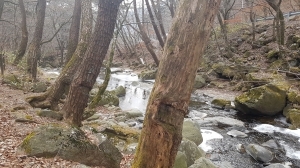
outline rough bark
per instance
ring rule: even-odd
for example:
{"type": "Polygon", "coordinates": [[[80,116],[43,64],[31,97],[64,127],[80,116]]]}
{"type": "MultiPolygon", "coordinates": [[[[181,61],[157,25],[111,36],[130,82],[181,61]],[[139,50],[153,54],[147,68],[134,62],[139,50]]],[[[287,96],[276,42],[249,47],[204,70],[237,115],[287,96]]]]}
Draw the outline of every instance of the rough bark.
{"type": "Polygon", "coordinates": [[[105,58],[111,39],[112,39],[118,11],[118,8],[122,0],[99,0],[98,9],[98,14],[94,32],[90,43],[86,52],[85,57],[79,67],[79,69],[76,73],[73,82],[72,82],[68,96],[63,108],[64,115],[64,119],[68,121],[72,125],[77,126],[81,126],[81,122],[83,117],[84,110],[88,103],[89,93],[93,86],[100,71],[101,66],[104,58],[105,58]]]}
{"type": "Polygon", "coordinates": [[[159,66],[159,61],[156,54],[153,49],[154,48],[152,44],[150,39],[146,33],[145,27],[141,24],[137,11],[136,2],[136,0],[133,0],[134,8],[134,12],[137,24],[139,28],[142,40],[143,40],[147,49],[151,55],[157,66],[158,64],[159,66]]]}
{"type": "Polygon", "coordinates": [[[181,0],[179,9],[177,13],[165,46],[163,53],[163,58],[160,64],[154,87],[150,96],[145,116],[144,124],[135,156],[132,168],[171,168],[173,167],[178,148],[182,138],[182,127],[184,116],[188,115],[188,106],[199,61],[209,37],[213,22],[221,0],[209,0],[205,1],[193,0],[181,0]]]}
{"type": "Polygon", "coordinates": [[[26,13],[24,4],[23,0],[19,0],[19,5],[22,19],[21,24],[22,36],[18,51],[13,63],[14,65],[18,65],[21,60],[25,54],[27,46],[28,40],[28,34],[26,18],[26,13]]]}
{"type": "Polygon", "coordinates": [[[154,14],[153,16],[152,10],[150,5],[149,0],[145,0],[147,8],[151,22],[152,25],[155,32],[157,38],[161,47],[163,48],[164,46],[164,41],[160,33],[157,25],[155,21],[154,14]]]}
{"type": "Polygon", "coordinates": [[[72,20],[69,33],[69,37],[68,41],[66,57],[65,64],[67,64],[73,55],[77,47],[78,43],[80,29],[81,11],[81,0],[75,0],[75,4],[73,12],[72,20]]]}
{"type": "Polygon", "coordinates": [[[74,75],[82,61],[91,37],[92,31],[91,29],[93,20],[92,11],[91,0],[86,0],[82,2],[82,27],[80,37],[80,41],[71,59],[68,63],[63,69],[59,76],[54,83],[46,93],[40,95],[28,97],[27,100],[33,107],[42,108],[48,108],[52,110],[59,110],[58,104],[60,100],[64,93],[66,93],[73,79],[74,75]]]}
{"type": "Polygon", "coordinates": [[[46,2],[46,0],[38,0],[37,5],[36,12],[37,18],[36,25],[33,38],[28,48],[28,50],[26,54],[27,58],[27,72],[30,73],[33,80],[36,80],[37,74],[37,64],[39,59],[41,55],[41,45],[40,45],[43,33],[44,22],[45,18],[46,2]]]}

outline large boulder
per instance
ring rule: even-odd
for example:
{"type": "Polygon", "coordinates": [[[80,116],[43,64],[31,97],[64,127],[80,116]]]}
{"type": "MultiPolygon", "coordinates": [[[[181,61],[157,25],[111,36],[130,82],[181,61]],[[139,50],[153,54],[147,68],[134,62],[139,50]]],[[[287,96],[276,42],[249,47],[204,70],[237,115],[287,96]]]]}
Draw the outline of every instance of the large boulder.
{"type": "Polygon", "coordinates": [[[83,132],[79,129],[73,127],[56,125],[48,125],[40,127],[31,133],[25,138],[20,146],[20,150],[24,152],[27,156],[44,157],[55,157],[57,156],[63,159],[78,162],[90,166],[99,166],[115,168],[119,168],[122,156],[118,149],[114,146],[107,140],[104,141],[97,145],[90,142],[83,132]]]}
{"type": "Polygon", "coordinates": [[[174,168],[187,168],[187,158],[185,154],[179,151],[178,151],[175,159],[174,168]]]}
{"type": "Polygon", "coordinates": [[[119,99],[117,95],[116,95],[114,91],[105,91],[99,103],[100,106],[108,105],[112,105],[117,106],[119,105],[119,99]]]}
{"type": "Polygon", "coordinates": [[[217,168],[217,166],[213,164],[210,160],[203,157],[200,158],[194,162],[196,163],[188,167],[189,168],[217,168]]]}
{"type": "Polygon", "coordinates": [[[271,161],[272,159],[273,161],[273,153],[266,148],[256,144],[250,144],[245,148],[247,153],[255,159],[255,160],[260,161],[264,163],[267,163],[271,161]]]}
{"type": "Polygon", "coordinates": [[[114,90],[111,92],[114,92],[117,97],[121,97],[125,96],[126,92],[126,90],[124,86],[120,86],[118,87],[114,90]]]}
{"type": "Polygon", "coordinates": [[[194,86],[195,89],[199,89],[205,86],[206,84],[206,82],[205,77],[204,79],[202,75],[196,75],[195,79],[194,86]]]}
{"type": "Polygon", "coordinates": [[[235,98],[235,106],[237,110],[245,113],[259,115],[267,115],[271,116],[276,114],[282,111],[284,108],[286,104],[286,92],[280,87],[276,85],[272,84],[262,86],[251,89],[247,92],[246,92],[235,98]]]}
{"type": "Polygon", "coordinates": [[[157,71],[158,70],[152,70],[148,71],[143,71],[139,74],[138,75],[139,79],[143,80],[141,81],[147,80],[151,80],[155,79],[157,71]]]}
{"type": "Polygon", "coordinates": [[[203,140],[200,129],[199,124],[190,120],[186,120],[185,122],[184,120],[182,134],[183,138],[185,138],[191,141],[193,141],[196,145],[200,145],[203,141],[203,140]]]}
{"type": "Polygon", "coordinates": [[[193,142],[189,140],[184,138],[181,143],[179,147],[179,151],[183,153],[186,157],[186,160],[187,166],[191,166],[195,161],[201,157],[205,157],[206,153],[193,142]]]}

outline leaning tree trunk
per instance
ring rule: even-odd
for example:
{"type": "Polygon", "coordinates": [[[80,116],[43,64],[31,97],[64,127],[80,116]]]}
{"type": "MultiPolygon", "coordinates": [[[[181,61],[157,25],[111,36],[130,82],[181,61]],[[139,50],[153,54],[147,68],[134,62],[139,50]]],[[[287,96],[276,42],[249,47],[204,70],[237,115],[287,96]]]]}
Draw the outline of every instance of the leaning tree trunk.
{"type": "Polygon", "coordinates": [[[101,66],[107,52],[111,39],[112,39],[117,16],[119,6],[122,0],[99,0],[98,9],[98,14],[95,29],[90,43],[86,52],[85,57],[78,68],[80,69],[76,72],[75,77],[71,85],[69,93],[66,101],[63,108],[64,115],[64,119],[68,121],[72,125],[77,126],[81,126],[81,122],[83,117],[84,110],[88,103],[89,93],[93,86],[100,71],[101,66]]]}
{"type": "Polygon", "coordinates": [[[220,0],[207,0],[203,1],[195,0],[180,0],[180,6],[169,34],[163,53],[163,58],[161,61],[155,83],[148,104],[145,116],[144,124],[135,156],[132,168],[172,168],[174,164],[175,159],[179,145],[182,139],[182,127],[184,118],[188,113],[188,106],[199,61],[209,37],[213,22],[220,5],[220,0]]]}
{"type": "Polygon", "coordinates": [[[13,63],[14,65],[18,65],[20,61],[23,57],[25,54],[27,46],[28,40],[28,34],[26,18],[26,12],[23,0],[19,0],[19,4],[22,18],[21,25],[22,34],[21,43],[20,43],[18,51],[13,63]]]}
{"type": "Polygon", "coordinates": [[[133,0],[134,8],[134,12],[137,24],[139,28],[142,40],[143,40],[147,49],[151,55],[157,66],[158,64],[159,66],[159,61],[155,52],[154,51],[153,46],[150,39],[147,34],[145,28],[141,23],[138,15],[137,9],[136,0],[133,0]]]}
{"type": "Polygon", "coordinates": [[[43,33],[44,22],[45,18],[46,2],[46,0],[38,0],[36,11],[37,18],[36,25],[33,38],[29,46],[28,50],[26,54],[27,58],[27,72],[29,72],[34,80],[36,80],[37,74],[37,63],[40,57],[41,53],[41,41],[43,33]]]}
{"type": "Polygon", "coordinates": [[[91,29],[93,20],[92,7],[91,0],[83,0],[82,3],[82,26],[80,38],[80,41],[75,52],[74,53],[71,59],[68,63],[63,69],[59,76],[54,83],[46,93],[40,95],[28,97],[27,100],[33,107],[40,108],[48,108],[52,110],[59,110],[58,104],[60,100],[64,93],[66,93],[73,79],[74,75],[82,61],[86,51],[89,42],[91,37],[92,31],[91,29]]]}
{"type": "Polygon", "coordinates": [[[69,33],[69,36],[67,48],[67,52],[65,62],[65,64],[67,64],[73,55],[77,47],[78,43],[80,29],[81,11],[81,0],[75,0],[75,7],[74,5],[72,20],[69,33]]]}

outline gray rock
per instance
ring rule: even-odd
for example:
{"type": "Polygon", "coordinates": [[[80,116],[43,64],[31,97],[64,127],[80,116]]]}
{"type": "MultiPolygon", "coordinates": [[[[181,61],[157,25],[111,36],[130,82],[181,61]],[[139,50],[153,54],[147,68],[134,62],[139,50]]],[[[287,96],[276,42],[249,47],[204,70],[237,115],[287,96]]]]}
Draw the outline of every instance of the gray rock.
{"type": "Polygon", "coordinates": [[[220,168],[234,168],[231,164],[230,162],[224,161],[223,163],[222,161],[219,165],[220,168]]]}
{"type": "Polygon", "coordinates": [[[179,149],[179,151],[185,154],[186,158],[187,166],[194,164],[195,160],[200,159],[198,158],[203,157],[205,156],[205,152],[194,143],[194,142],[184,138],[181,143],[179,149]]]}
{"type": "Polygon", "coordinates": [[[242,112],[251,114],[262,115],[267,115],[271,116],[276,114],[282,111],[284,108],[286,104],[286,91],[285,91],[278,86],[272,84],[268,84],[268,85],[261,86],[256,88],[254,88],[246,92],[235,98],[235,105],[236,109],[242,112]]]}
{"type": "Polygon", "coordinates": [[[119,105],[119,99],[115,94],[113,91],[105,91],[99,103],[100,106],[108,105],[112,105],[117,106],[119,105]]]}
{"type": "Polygon", "coordinates": [[[204,121],[207,121],[220,123],[225,125],[234,126],[239,126],[243,127],[244,125],[245,124],[241,121],[236,119],[224,117],[207,117],[209,118],[205,118],[204,121]]]}
{"type": "Polygon", "coordinates": [[[34,93],[38,93],[45,92],[47,89],[47,85],[43,82],[38,82],[34,84],[33,87],[33,91],[34,93]]]}
{"type": "Polygon", "coordinates": [[[206,85],[206,81],[203,77],[202,75],[196,75],[195,82],[194,83],[194,87],[195,89],[199,89],[205,86],[206,85]]]}
{"type": "Polygon", "coordinates": [[[42,111],[37,111],[37,115],[43,117],[51,118],[54,119],[59,120],[59,121],[63,119],[63,114],[61,113],[56,112],[51,110],[45,109],[40,110],[42,111]]]}
{"type": "Polygon", "coordinates": [[[143,80],[142,81],[146,80],[150,80],[155,79],[157,71],[158,70],[152,70],[148,71],[144,71],[139,74],[138,75],[139,79],[143,80]]]}
{"type": "Polygon", "coordinates": [[[121,97],[125,96],[126,92],[126,89],[122,86],[117,87],[114,91],[116,96],[121,97]]]}
{"type": "Polygon", "coordinates": [[[194,162],[196,163],[192,165],[187,168],[217,168],[211,161],[203,157],[200,158],[194,162]]]}
{"type": "Polygon", "coordinates": [[[31,133],[25,138],[20,146],[20,150],[24,152],[27,156],[46,157],[55,157],[57,156],[63,159],[78,162],[90,166],[101,166],[105,167],[118,168],[122,158],[121,154],[116,147],[111,144],[108,140],[101,142],[98,146],[90,142],[82,130],[72,127],[61,126],[57,125],[49,125],[43,126],[37,129],[31,133]]]}
{"type": "Polygon", "coordinates": [[[271,162],[269,161],[273,160],[273,153],[267,149],[259,145],[255,144],[249,144],[246,148],[246,152],[256,160],[259,161],[266,163],[271,162]]]}
{"type": "Polygon", "coordinates": [[[212,103],[212,107],[219,109],[224,109],[226,105],[230,105],[231,103],[231,101],[222,99],[214,99],[213,101],[212,99],[211,105],[212,103]]]}
{"type": "Polygon", "coordinates": [[[276,163],[274,164],[269,164],[271,165],[264,167],[267,168],[290,168],[290,166],[281,164],[280,163],[276,163]]]}
{"type": "Polygon", "coordinates": [[[273,149],[279,149],[279,145],[277,144],[275,140],[270,140],[262,144],[262,146],[267,147],[273,149]]]}
{"type": "Polygon", "coordinates": [[[234,137],[243,138],[247,137],[248,135],[243,132],[236,130],[232,130],[228,132],[227,133],[227,134],[234,137]]]}
{"type": "Polygon", "coordinates": [[[185,138],[194,142],[197,146],[200,145],[203,141],[203,140],[200,129],[199,124],[190,120],[186,120],[185,122],[184,120],[182,134],[183,138],[185,138]]]}
{"type": "Polygon", "coordinates": [[[143,117],[143,113],[137,109],[132,109],[124,112],[127,119],[141,117],[143,117]]]}
{"type": "Polygon", "coordinates": [[[187,168],[187,161],[186,163],[187,158],[184,153],[183,153],[179,151],[178,151],[175,159],[174,168],[187,168]]]}

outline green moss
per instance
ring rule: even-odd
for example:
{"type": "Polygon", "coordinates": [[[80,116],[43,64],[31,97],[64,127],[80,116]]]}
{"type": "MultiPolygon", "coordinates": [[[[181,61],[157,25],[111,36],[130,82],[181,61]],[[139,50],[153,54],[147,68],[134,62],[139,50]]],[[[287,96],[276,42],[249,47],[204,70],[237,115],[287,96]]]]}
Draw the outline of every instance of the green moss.
{"type": "Polygon", "coordinates": [[[32,132],[26,136],[21,145],[21,146],[25,151],[25,153],[30,154],[31,153],[31,149],[30,142],[31,138],[35,136],[35,132],[32,132]]]}
{"type": "Polygon", "coordinates": [[[295,111],[290,111],[289,114],[290,121],[292,125],[296,128],[300,128],[300,111],[298,110],[293,110],[295,111]]]}
{"type": "Polygon", "coordinates": [[[28,115],[27,115],[24,117],[28,120],[32,120],[33,119],[32,116],[28,115]]]}

